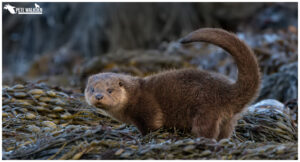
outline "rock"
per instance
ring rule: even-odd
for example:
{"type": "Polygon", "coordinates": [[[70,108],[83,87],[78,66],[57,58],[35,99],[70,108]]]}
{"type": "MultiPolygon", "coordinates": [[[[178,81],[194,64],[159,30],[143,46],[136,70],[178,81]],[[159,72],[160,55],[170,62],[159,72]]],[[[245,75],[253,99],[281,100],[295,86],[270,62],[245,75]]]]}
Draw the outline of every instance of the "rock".
{"type": "Polygon", "coordinates": [[[283,111],[285,106],[284,105],[284,104],[274,99],[265,99],[267,100],[263,100],[249,107],[248,106],[248,111],[252,112],[257,111],[264,111],[264,109],[276,109],[282,111],[283,111]]]}

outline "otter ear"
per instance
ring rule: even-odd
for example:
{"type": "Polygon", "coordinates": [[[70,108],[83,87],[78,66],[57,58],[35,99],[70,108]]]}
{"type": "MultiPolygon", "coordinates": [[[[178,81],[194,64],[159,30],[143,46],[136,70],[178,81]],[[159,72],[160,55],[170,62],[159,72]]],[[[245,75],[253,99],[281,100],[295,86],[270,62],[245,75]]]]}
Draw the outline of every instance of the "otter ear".
{"type": "Polygon", "coordinates": [[[123,81],[119,81],[119,85],[121,88],[124,84],[123,81]]]}
{"type": "Polygon", "coordinates": [[[87,81],[88,83],[92,81],[94,77],[93,75],[91,76],[89,76],[87,81]]]}

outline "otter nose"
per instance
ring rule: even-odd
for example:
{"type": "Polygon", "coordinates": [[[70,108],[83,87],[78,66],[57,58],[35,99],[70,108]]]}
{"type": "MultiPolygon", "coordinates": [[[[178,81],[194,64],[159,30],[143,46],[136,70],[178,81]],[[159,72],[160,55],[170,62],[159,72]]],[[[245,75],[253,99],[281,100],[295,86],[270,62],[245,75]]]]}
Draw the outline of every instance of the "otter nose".
{"type": "Polygon", "coordinates": [[[98,100],[104,99],[103,98],[104,96],[102,94],[98,94],[94,97],[98,100]]]}

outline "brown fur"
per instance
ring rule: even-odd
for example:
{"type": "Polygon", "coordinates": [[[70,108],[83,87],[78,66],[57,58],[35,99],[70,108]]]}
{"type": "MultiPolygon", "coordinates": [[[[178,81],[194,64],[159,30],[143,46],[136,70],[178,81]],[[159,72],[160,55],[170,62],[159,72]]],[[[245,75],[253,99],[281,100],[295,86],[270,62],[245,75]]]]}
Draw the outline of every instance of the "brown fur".
{"type": "Polygon", "coordinates": [[[180,41],[184,43],[201,41],[211,43],[220,46],[231,54],[237,64],[239,72],[237,81],[234,83],[222,75],[205,71],[193,69],[186,69],[166,71],[144,78],[135,77],[127,75],[112,73],[101,73],[90,77],[85,92],[86,99],[89,103],[102,109],[117,120],[136,125],[142,134],[144,135],[149,131],[157,129],[161,127],[175,127],[180,129],[191,130],[195,135],[209,138],[220,139],[230,137],[240,113],[241,113],[245,106],[255,98],[259,88],[260,78],[258,64],[252,50],[244,43],[233,34],[220,29],[204,28],[191,33],[180,41]],[[95,100],[96,94],[101,94],[105,97],[100,100],[95,100]],[[108,93],[106,88],[113,88],[115,92],[108,93]],[[96,88],[92,94],[91,87],[96,88]]]}

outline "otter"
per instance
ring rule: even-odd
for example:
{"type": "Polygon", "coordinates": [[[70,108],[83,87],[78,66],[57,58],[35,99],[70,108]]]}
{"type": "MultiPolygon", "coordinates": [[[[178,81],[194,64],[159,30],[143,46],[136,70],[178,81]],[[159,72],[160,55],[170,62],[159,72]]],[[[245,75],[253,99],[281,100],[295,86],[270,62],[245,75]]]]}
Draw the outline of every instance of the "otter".
{"type": "Polygon", "coordinates": [[[121,74],[105,72],[90,76],[85,91],[86,100],[89,104],[99,108],[104,111],[107,115],[122,122],[135,125],[143,136],[149,132],[164,127],[175,127],[179,129],[189,130],[198,137],[204,137],[218,140],[230,137],[234,129],[236,123],[243,109],[254,100],[258,93],[260,85],[260,75],[258,63],[254,54],[250,48],[242,41],[233,34],[222,29],[212,28],[203,28],[194,31],[183,38],[179,41],[184,44],[194,42],[207,42],[218,46],[222,48],[232,55],[238,67],[238,78],[236,82],[231,81],[230,79],[223,75],[196,69],[184,69],[164,71],[144,78],[121,74]]]}

